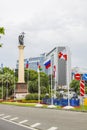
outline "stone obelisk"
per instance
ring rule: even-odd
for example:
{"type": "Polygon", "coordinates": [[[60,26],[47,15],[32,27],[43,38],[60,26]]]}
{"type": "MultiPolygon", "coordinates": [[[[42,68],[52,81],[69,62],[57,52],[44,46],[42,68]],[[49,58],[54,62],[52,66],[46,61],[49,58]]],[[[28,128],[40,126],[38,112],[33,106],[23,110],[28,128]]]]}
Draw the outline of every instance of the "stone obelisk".
{"type": "Polygon", "coordinates": [[[16,91],[15,89],[16,98],[20,99],[25,97],[28,92],[27,91],[27,83],[25,83],[24,76],[24,47],[25,49],[24,42],[24,33],[21,33],[21,35],[19,35],[18,39],[19,37],[19,47],[18,45],[19,53],[19,60],[18,73],[18,83],[16,85],[16,91]]]}

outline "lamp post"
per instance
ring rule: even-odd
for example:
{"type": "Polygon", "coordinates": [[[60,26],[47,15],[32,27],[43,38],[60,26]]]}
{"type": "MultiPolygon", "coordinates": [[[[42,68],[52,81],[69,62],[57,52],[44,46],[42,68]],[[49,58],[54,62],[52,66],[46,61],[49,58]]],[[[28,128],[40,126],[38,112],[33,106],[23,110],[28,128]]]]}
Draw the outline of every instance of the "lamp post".
{"type": "Polygon", "coordinates": [[[8,98],[8,92],[10,91],[8,91],[9,79],[9,74],[7,72],[7,76],[6,87],[6,101],[8,98]]]}

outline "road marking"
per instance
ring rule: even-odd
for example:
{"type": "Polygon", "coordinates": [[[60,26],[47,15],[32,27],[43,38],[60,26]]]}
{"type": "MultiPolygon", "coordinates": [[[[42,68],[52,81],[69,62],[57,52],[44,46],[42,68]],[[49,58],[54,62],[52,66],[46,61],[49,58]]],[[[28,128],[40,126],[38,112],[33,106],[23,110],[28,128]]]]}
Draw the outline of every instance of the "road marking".
{"type": "Polygon", "coordinates": [[[13,121],[2,118],[0,118],[1,119],[3,120],[14,124],[28,129],[31,130],[39,130],[35,128],[34,128],[21,124],[17,123],[13,121]]]}
{"type": "Polygon", "coordinates": [[[6,114],[0,114],[0,116],[4,116],[6,114]]]}
{"type": "Polygon", "coordinates": [[[9,115],[2,118],[4,118],[4,119],[12,116],[9,115]]]}
{"type": "Polygon", "coordinates": [[[59,128],[57,127],[52,127],[47,130],[57,130],[59,128]]]}
{"type": "Polygon", "coordinates": [[[18,123],[20,123],[21,124],[27,122],[29,120],[24,120],[18,123]]]}
{"type": "Polygon", "coordinates": [[[30,126],[33,127],[33,128],[41,124],[42,123],[36,123],[30,126]]]}
{"type": "Polygon", "coordinates": [[[18,119],[18,117],[13,117],[15,118],[9,119],[12,121],[18,119]]]}

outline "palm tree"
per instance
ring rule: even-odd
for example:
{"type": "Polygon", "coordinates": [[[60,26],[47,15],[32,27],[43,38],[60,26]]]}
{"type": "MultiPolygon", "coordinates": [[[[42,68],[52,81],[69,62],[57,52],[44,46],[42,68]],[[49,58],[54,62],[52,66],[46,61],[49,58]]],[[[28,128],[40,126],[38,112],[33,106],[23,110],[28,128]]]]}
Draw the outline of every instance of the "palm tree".
{"type": "Polygon", "coordinates": [[[4,73],[6,74],[0,75],[0,85],[1,87],[3,83],[3,96],[7,98],[8,98],[10,94],[11,96],[14,90],[14,75],[13,75],[9,73],[4,73]],[[2,81],[3,81],[3,82],[2,83],[2,81]]]}

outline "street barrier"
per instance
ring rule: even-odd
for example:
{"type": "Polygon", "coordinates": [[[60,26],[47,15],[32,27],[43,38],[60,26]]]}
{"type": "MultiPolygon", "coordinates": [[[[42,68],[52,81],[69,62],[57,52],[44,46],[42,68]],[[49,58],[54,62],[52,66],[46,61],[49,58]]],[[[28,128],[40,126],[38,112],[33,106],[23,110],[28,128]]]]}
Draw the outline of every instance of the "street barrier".
{"type": "Polygon", "coordinates": [[[80,106],[80,100],[76,98],[72,98],[71,100],[70,98],[70,105],[73,106],[80,106]]]}
{"type": "MultiPolygon", "coordinates": [[[[53,97],[53,103],[54,105],[63,106],[67,106],[68,104],[68,99],[60,98],[62,99],[56,99],[58,98],[54,99],[53,97]]],[[[80,106],[80,100],[76,98],[72,98],[71,100],[70,98],[70,105],[73,106],[80,106]]],[[[51,98],[43,98],[42,102],[44,103],[42,104],[46,104],[50,105],[51,103],[51,98]]]]}

